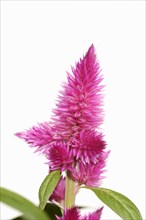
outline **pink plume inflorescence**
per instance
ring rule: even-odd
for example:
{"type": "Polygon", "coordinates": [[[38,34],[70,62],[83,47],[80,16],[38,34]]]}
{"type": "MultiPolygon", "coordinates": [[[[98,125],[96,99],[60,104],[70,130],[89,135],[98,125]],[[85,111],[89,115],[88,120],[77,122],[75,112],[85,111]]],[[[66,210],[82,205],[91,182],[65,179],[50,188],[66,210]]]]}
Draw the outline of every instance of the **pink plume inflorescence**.
{"type": "Polygon", "coordinates": [[[98,209],[95,211],[86,215],[83,215],[83,217],[80,213],[79,209],[76,207],[74,207],[70,209],[65,209],[65,213],[63,217],[57,217],[56,215],[57,220],[99,220],[101,216],[102,210],[103,208],[98,209]]]}
{"type": "MultiPolygon", "coordinates": [[[[70,172],[70,176],[74,181],[80,185],[95,186],[99,186],[103,177],[104,169],[109,152],[105,152],[106,144],[103,137],[105,136],[100,131],[100,126],[103,121],[103,97],[102,90],[104,86],[100,84],[103,78],[102,77],[99,63],[96,58],[95,50],[92,44],[84,57],[77,62],[75,68],[72,67],[72,74],[67,73],[67,82],[63,84],[63,88],[58,97],[58,101],[54,110],[50,122],[39,123],[38,126],[34,126],[28,130],[16,133],[16,136],[24,140],[32,147],[36,147],[36,151],[40,152],[46,156],[48,165],[50,170],[60,170],[61,172],[66,171],[70,172]]],[[[71,210],[66,210],[66,215],[69,216],[73,209],[76,216],[74,219],[80,219],[78,210],[75,207],[71,210]]],[[[58,185],[58,190],[62,186],[64,190],[64,179],[61,179],[58,185]]],[[[59,197],[56,189],[56,190],[52,198],[57,201],[59,197]]],[[[99,212],[94,212],[95,217],[94,220],[99,218],[95,216],[100,216],[99,212]]],[[[83,218],[89,220],[93,219],[90,213],[90,217],[83,218]]],[[[62,218],[71,220],[73,218],[62,218]]],[[[64,200],[62,193],[61,200],[64,200]]],[[[57,219],[62,219],[58,217],[57,219]]]]}

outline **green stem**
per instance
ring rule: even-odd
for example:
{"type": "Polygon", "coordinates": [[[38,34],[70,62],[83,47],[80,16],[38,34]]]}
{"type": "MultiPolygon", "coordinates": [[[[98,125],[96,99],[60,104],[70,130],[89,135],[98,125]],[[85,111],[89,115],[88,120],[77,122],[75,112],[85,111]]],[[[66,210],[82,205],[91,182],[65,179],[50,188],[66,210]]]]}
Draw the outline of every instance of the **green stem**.
{"type": "Polygon", "coordinates": [[[66,183],[65,198],[65,208],[72,208],[70,207],[74,206],[75,200],[75,183],[69,176],[67,171],[66,179],[66,183]]]}

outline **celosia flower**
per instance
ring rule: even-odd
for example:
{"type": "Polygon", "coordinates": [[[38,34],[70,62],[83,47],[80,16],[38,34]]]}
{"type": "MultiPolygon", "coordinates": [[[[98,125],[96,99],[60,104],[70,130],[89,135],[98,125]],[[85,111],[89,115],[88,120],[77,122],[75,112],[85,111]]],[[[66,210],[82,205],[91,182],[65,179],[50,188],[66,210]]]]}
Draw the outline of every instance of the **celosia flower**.
{"type": "MultiPolygon", "coordinates": [[[[41,123],[37,126],[34,126],[30,129],[23,132],[15,133],[18,137],[23,139],[32,147],[37,147],[36,151],[43,153],[46,156],[50,170],[59,170],[62,172],[66,169],[68,177],[77,182],[76,186],[83,184],[90,186],[99,186],[102,177],[101,175],[104,171],[105,163],[108,153],[105,152],[106,143],[103,139],[103,135],[99,131],[99,127],[103,121],[102,106],[102,90],[104,86],[100,85],[102,78],[100,74],[100,67],[95,54],[94,46],[92,44],[85,56],[77,62],[75,68],[72,67],[72,74],[67,73],[67,82],[63,84],[63,89],[60,93],[56,107],[53,111],[54,114],[51,118],[50,122],[41,123]]],[[[96,220],[100,219],[102,208],[88,215],[81,217],[79,211],[76,207],[69,209],[65,208],[63,217],[55,217],[59,220],[96,220]]],[[[64,179],[62,177],[50,199],[56,201],[60,201],[64,199],[65,183],[64,179]]]]}
{"type": "Polygon", "coordinates": [[[100,220],[101,215],[102,211],[103,208],[98,209],[95,211],[91,213],[87,214],[83,216],[81,216],[79,210],[78,211],[77,207],[74,207],[70,209],[65,209],[64,214],[64,215],[65,216],[61,217],[56,216],[57,220],[100,220]]]}
{"type": "Polygon", "coordinates": [[[78,182],[79,185],[85,184],[84,185],[92,187],[99,187],[101,183],[101,180],[105,177],[101,175],[106,171],[104,169],[107,157],[108,157],[109,151],[108,152],[104,152],[99,156],[98,161],[96,164],[85,164],[80,161],[76,164],[76,167],[73,172],[70,173],[71,177],[74,181],[78,182]]]}
{"type": "Polygon", "coordinates": [[[72,66],[72,75],[68,73],[67,82],[63,85],[63,89],[60,93],[59,99],[57,103],[57,108],[53,110],[54,114],[51,119],[51,123],[45,122],[33,127],[29,130],[22,132],[17,133],[16,135],[24,140],[33,147],[38,147],[36,151],[40,151],[41,153],[45,154],[51,171],[52,170],[60,169],[61,171],[66,170],[71,170],[75,163],[79,160],[83,163],[91,164],[91,171],[92,170],[98,170],[97,165],[93,169],[92,164],[98,164],[99,156],[103,151],[106,145],[103,139],[103,135],[95,131],[95,127],[97,130],[103,119],[102,114],[102,96],[101,92],[103,87],[100,83],[103,77],[100,74],[100,67],[95,54],[94,46],[92,44],[85,56],[76,65],[75,70],[72,66]]]}
{"type": "Polygon", "coordinates": [[[76,64],[76,69],[72,68],[73,75],[68,73],[68,82],[63,86],[64,90],[60,92],[61,94],[57,104],[57,108],[53,111],[55,115],[52,118],[52,122],[48,124],[48,123],[41,124],[37,127],[33,127],[29,130],[22,132],[16,133],[17,136],[25,140],[29,144],[33,146],[38,146],[41,151],[43,146],[47,148],[49,147],[48,143],[57,139],[68,141],[72,135],[84,129],[90,129],[97,128],[101,124],[102,120],[102,111],[101,107],[102,103],[102,98],[101,91],[103,86],[99,85],[102,79],[100,72],[100,68],[96,58],[93,44],[89,49],[85,56],[76,64]]]}
{"type": "Polygon", "coordinates": [[[65,198],[65,177],[62,177],[62,175],[55,189],[49,199],[50,201],[54,201],[55,199],[56,202],[60,202],[64,200],[65,198]]]}

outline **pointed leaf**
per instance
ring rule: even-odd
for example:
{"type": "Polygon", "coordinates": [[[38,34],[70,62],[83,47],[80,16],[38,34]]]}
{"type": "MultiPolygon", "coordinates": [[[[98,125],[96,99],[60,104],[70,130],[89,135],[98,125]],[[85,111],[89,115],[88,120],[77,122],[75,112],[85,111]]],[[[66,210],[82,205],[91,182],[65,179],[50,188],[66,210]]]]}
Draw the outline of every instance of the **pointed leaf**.
{"type": "MultiPolygon", "coordinates": [[[[56,219],[55,215],[59,216],[63,216],[62,215],[60,207],[55,204],[51,203],[47,203],[45,207],[44,211],[48,214],[49,218],[48,220],[56,220],[56,219]]],[[[11,219],[14,220],[24,220],[24,216],[18,216],[18,217],[11,219]]]]}
{"type": "Polygon", "coordinates": [[[36,220],[40,219],[44,220],[48,220],[49,218],[45,212],[43,212],[31,202],[25,198],[18,194],[8,190],[4,188],[0,188],[1,194],[0,201],[18,210],[24,214],[22,218],[27,220],[30,219],[36,220]]]}
{"type": "Polygon", "coordinates": [[[83,188],[91,189],[96,195],[99,199],[109,207],[117,214],[123,219],[126,220],[142,220],[142,216],[141,216],[140,212],[133,202],[130,200],[125,196],[115,191],[109,189],[101,188],[95,188],[85,187],[83,188]]]}
{"type": "Polygon", "coordinates": [[[54,170],[56,171],[52,171],[49,175],[48,174],[42,183],[39,190],[39,199],[40,203],[39,206],[41,210],[43,210],[49,198],[53,192],[60,178],[60,171],[58,170],[54,170]]]}

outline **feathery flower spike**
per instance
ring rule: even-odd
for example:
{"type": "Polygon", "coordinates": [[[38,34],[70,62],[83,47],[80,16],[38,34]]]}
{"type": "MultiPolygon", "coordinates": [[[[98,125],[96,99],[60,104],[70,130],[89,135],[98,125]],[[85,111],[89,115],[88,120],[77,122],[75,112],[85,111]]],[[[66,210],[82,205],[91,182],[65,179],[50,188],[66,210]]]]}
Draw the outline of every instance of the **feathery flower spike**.
{"type": "Polygon", "coordinates": [[[77,62],[75,68],[72,67],[72,74],[67,73],[67,81],[63,86],[63,90],[60,92],[59,99],[56,105],[56,109],[53,110],[54,115],[51,117],[51,121],[38,124],[38,126],[34,126],[27,131],[16,133],[18,137],[23,139],[32,147],[37,147],[36,151],[38,151],[44,154],[48,160],[47,164],[48,164],[51,170],[55,170],[60,169],[60,171],[68,170],[72,171],[72,178],[82,184],[98,186],[101,179],[100,175],[105,164],[104,152],[106,144],[101,133],[99,133],[99,127],[102,122],[102,100],[103,96],[101,92],[104,86],[100,85],[102,78],[100,74],[100,67],[96,57],[94,46],[92,44],[84,57],[77,62]],[[96,175],[93,175],[94,171],[96,171],[96,175]],[[78,171],[77,175],[74,174],[78,171]]]}

